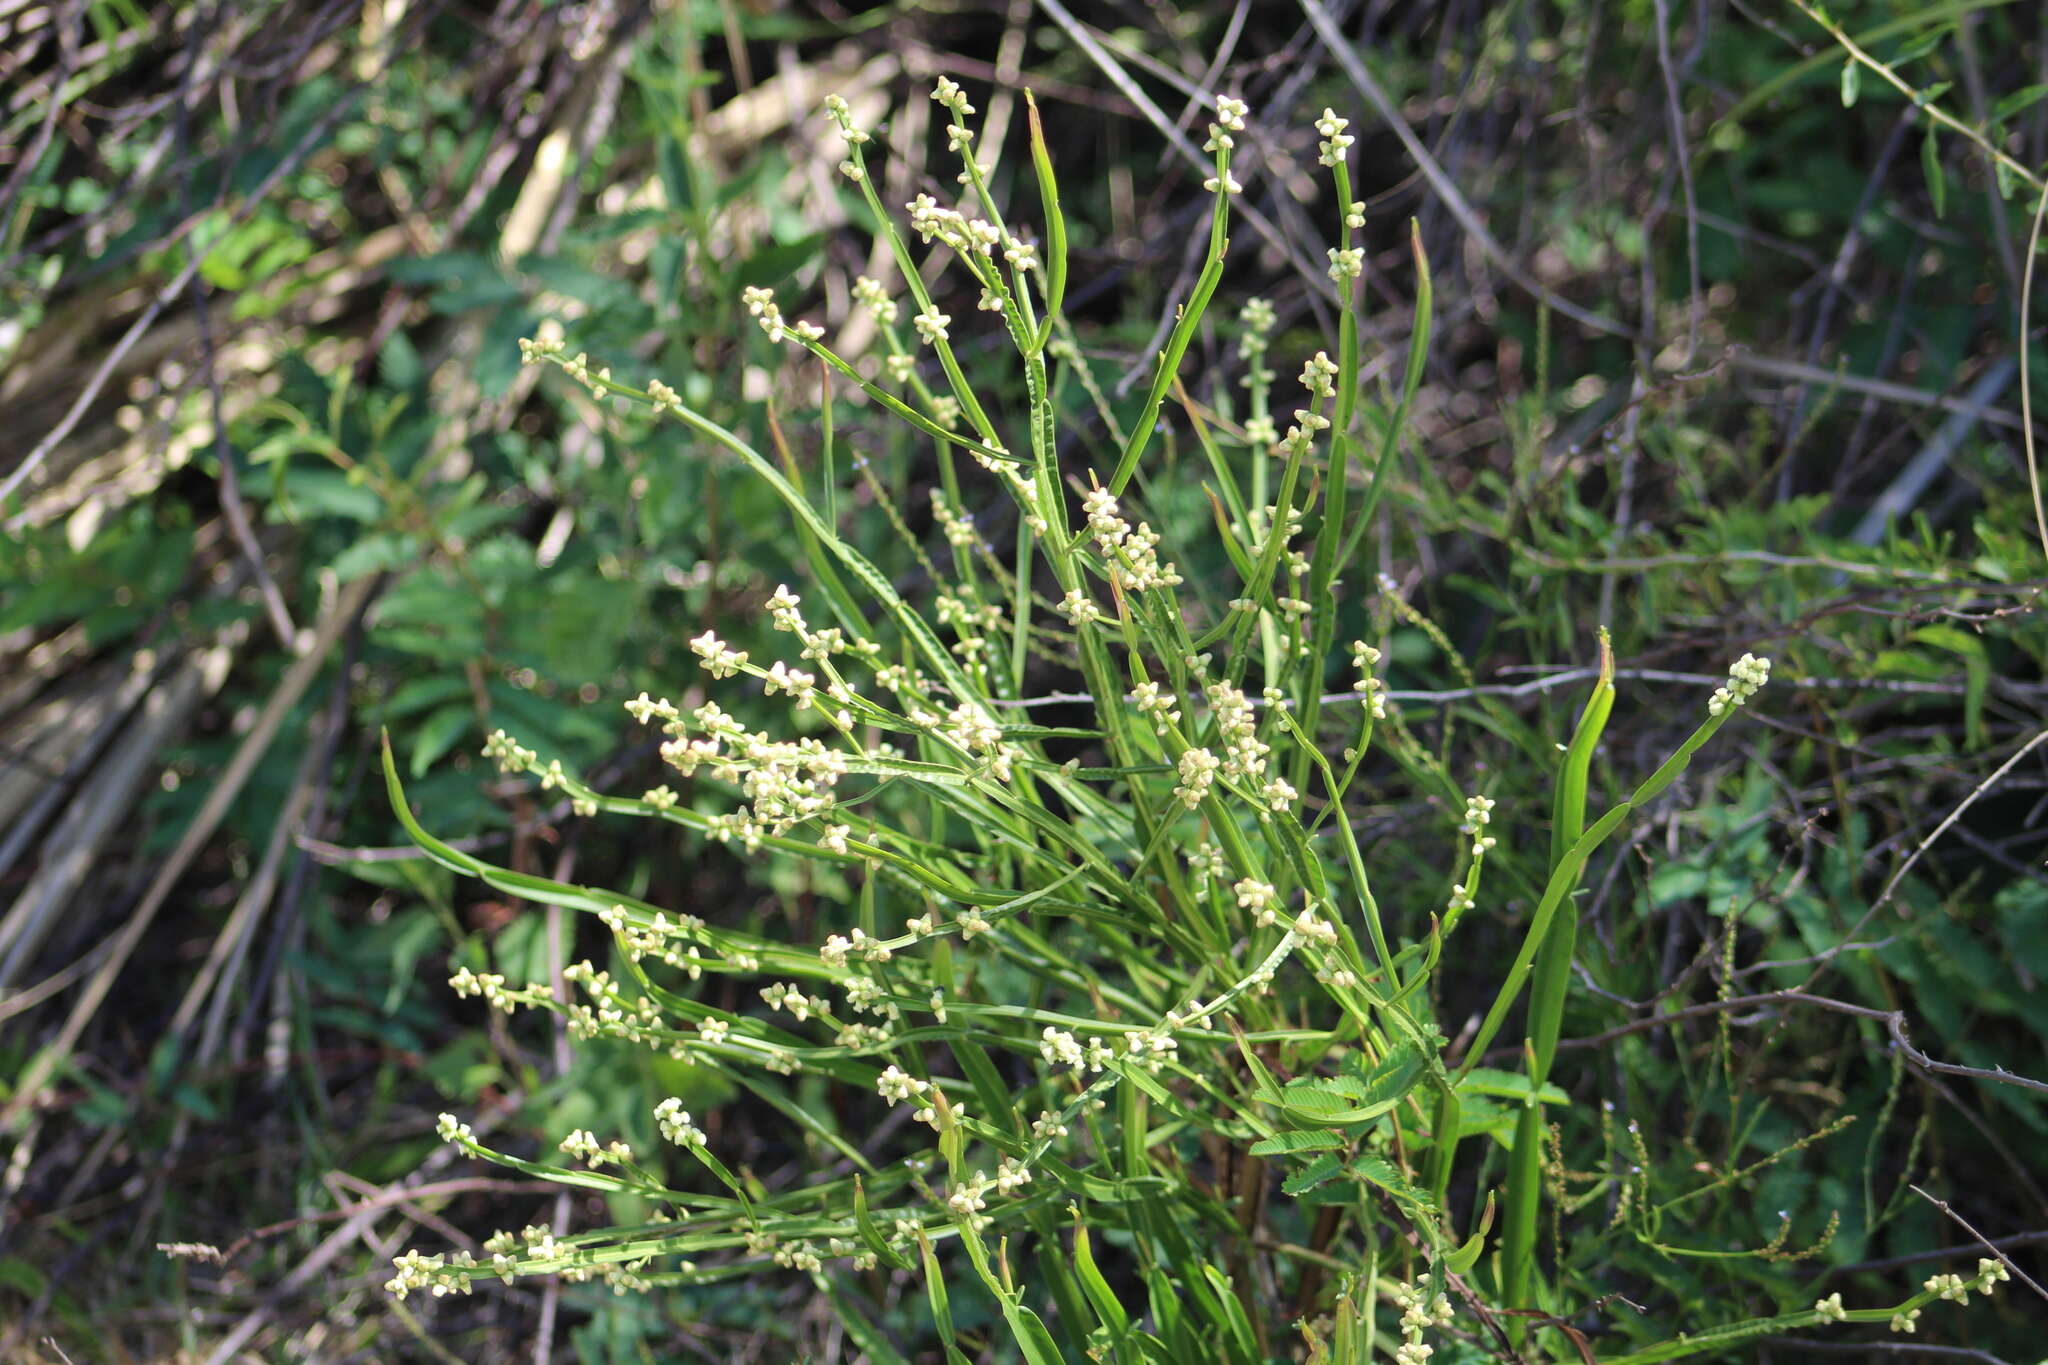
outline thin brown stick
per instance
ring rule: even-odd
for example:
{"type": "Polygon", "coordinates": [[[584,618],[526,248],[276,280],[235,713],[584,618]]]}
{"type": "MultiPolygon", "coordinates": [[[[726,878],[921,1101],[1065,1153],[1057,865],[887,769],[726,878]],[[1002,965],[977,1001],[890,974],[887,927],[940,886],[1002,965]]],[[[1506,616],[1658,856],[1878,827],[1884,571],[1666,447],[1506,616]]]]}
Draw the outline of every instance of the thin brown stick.
{"type": "Polygon", "coordinates": [[[55,1069],[64,1062],[111,989],[115,979],[175,885],[212,834],[344,630],[367,603],[374,579],[361,577],[344,586],[317,633],[311,649],[294,662],[133,913],[114,940],[113,951],[84,990],[55,1040],[41,1051],[17,1083],[14,1095],[0,1112],[0,1131],[11,1131],[26,1110],[37,1103],[55,1069]]]}
{"type": "Polygon", "coordinates": [[[244,1232],[226,1247],[205,1258],[227,1265],[255,1242],[313,1224],[349,1218],[374,1209],[431,1198],[467,1193],[555,1193],[558,1187],[552,1182],[536,1180],[513,1180],[488,1177],[458,1177],[407,1189],[391,1188],[338,1208],[305,1214],[244,1232]]]}
{"type": "Polygon", "coordinates": [[[1386,127],[1393,133],[1454,219],[1487,259],[1515,284],[1553,310],[1599,333],[1633,339],[1637,333],[1626,324],[1581,307],[1547,288],[1514,259],[1488,229],[1449,175],[1409,126],[1388,95],[1370,73],[1358,53],[1317,0],[1300,0],[1302,9],[1347,79],[1372,105],[1386,127]]]}
{"type": "Polygon", "coordinates": [[[1908,1188],[1926,1200],[1970,1235],[2018,1280],[2044,1299],[2048,1299],[2048,1292],[2016,1263],[1998,1246],[1989,1240],[1946,1202],[1932,1195],[1918,1185],[1909,1183],[1908,1188]]]}
{"type": "MultiPolygon", "coordinates": [[[[1908,1062],[1925,1071],[2009,1084],[2048,1094],[2048,1083],[1997,1068],[1978,1068],[1940,1061],[1914,1047],[1907,1036],[1904,1010],[1890,1011],[1810,994],[1799,988],[1789,989],[1704,1002],[1622,1024],[1594,1035],[1559,1041],[1559,1050],[1595,1048],[1624,1037],[1691,1019],[1748,1008],[1792,1004],[1803,1004],[1884,1023],[1893,1043],[1908,1062]]],[[[1515,1056],[1519,1049],[1507,1049],[1504,1055],[1515,1056]]]]}

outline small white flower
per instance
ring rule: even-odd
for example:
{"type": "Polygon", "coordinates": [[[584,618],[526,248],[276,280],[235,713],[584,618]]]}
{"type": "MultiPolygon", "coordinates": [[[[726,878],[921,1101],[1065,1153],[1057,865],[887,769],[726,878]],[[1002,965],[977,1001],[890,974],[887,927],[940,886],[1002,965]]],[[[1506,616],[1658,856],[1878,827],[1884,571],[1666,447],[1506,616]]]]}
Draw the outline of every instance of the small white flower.
{"type": "MultiPolygon", "coordinates": [[[[1305,363],[1299,382],[1303,388],[1318,398],[1327,399],[1333,397],[1335,392],[1334,381],[1340,369],[1325,352],[1319,351],[1305,363]]],[[[1314,430],[1326,429],[1329,424],[1328,420],[1311,413],[1296,412],[1297,420],[1314,430]]]]}
{"type": "Polygon", "coordinates": [[[1067,592],[1057,608],[1058,612],[1077,628],[1102,619],[1102,612],[1081,590],[1075,589],[1067,592]]]}
{"type": "Polygon", "coordinates": [[[1040,1046],[1041,1055],[1048,1064],[1078,1067],[1083,1064],[1084,1054],[1079,1042],[1074,1034],[1048,1025],[1042,1032],[1040,1046]]]}
{"type": "Polygon", "coordinates": [[[1322,140],[1319,144],[1319,161],[1323,166],[1332,167],[1340,165],[1345,151],[1355,142],[1355,138],[1347,134],[1348,121],[1338,116],[1327,107],[1314,125],[1322,140]]]}
{"type": "Polygon", "coordinates": [[[923,1096],[930,1088],[929,1083],[903,1072],[900,1067],[891,1064],[877,1080],[877,1091],[883,1098],[893,1102],[901,1102],[923,1096]]]}
{"type": "Polygon", "coordinates": [[[963,120],[975,113],[975,108],[967,102],[962,87],[948,77],[939,76],[930,98],[953,112],[957,119],[963,120]]]}
{"type": "Polygon", "coordinates": [[[1927,1291],[1935,1293],[1942,1299],[1967,1305],[1969,1284],[1958,1275],[1949,1273],[1934,1275],[1924,1282],[1923,1288],[1927,1291]]]}
{"type": "Polygon", "coordinates": [[[785,692],[796,700],[800,710],[808,706],[815,687],[815,675],[800,670],[790,669],[779,659],[771,667],[763,680],[764,695],[773,696],[779,691],[785,692]]]}
{"type": "Polygon", "coordinates": [[[869,310],[876,319],[885,324],[893,324],[897,319],[900,312],[898,304],[888,296],[882,284],[872,277],[860,276],[856,280],[853,292],[855,299],[869,310]]]}
{"type": "Polygon", "coordinates": [[[637,699],[625,703],[625,708],[639,723],[644,725],[652,718],[657,716],[666,721],[674,719],[678,713],[667,699],[654,700],[643,690],[637,699]]]}
{"type": "Polygon", "coordinates": [[[659,1130],[664,1139],[679,1146],[696,1146],[704,1143],[705,1135],[693,1125],[690,1114],[682,1108],[681,1100],[673,1096],[662,1101],[654,1111],[659,1130]]]}
{"type": "Polygon", "coordinates": [[[995,1186],[999,1194],[1007,1196],[1031,1181],[1032,1177],[1028,1167],[1013,1157],[1006,1156],[1000,1161],[995,1180],[995,1186]]]}
{"type": "Polygon", "coordinates": [[[828,115],[839,128],[849,148],[870,141],[870,135],[854,125],[850,106],[844,98],[837,94],[826,96],[824,103],[828,115]]]}
{"type": "Polygon", "coordinates": [[[1767,683],[1771,666],[1769,659],[1746,653],[1731,666],[1727,685],[1715,691],[1708,703],[1710,716],[1718,716],[1728,709],[1741,706],[1767,683]]]}
{"type": "Polygon", "coordinates": [[[713,631],[708,630],[689,642],[692,650],[703,661],[703,665],[716,680],[732,676],[747,662],[747,652],[730,650],[713,631]]]}
{"type": "Polygon", "coordinates": [[[538,759],[537,752],[522,746],[501,728],[492,733],[482,751],[483,755],[497,763],[501,771],[509,773],[523,771],[538,759]]]}
{"type": "Polygon", "coordinates": [[[913,317],[913,325],[925,342],[934,344],[949,339],[948,327],[952,319],[950,315],[938,311],[935,305],[930,305],[913,317]]]}
{"type": "Polygon", "coordinates": [[[1292,924],[1293,932],[1310,941],[1327,945],[1336,943],[1337,931],[1333,924],[1316,916],[1312,909],[1303,909],[1292,924]]]}
{"type": "Polygon", "coordinates": [[[954,1187],[947,1200],[948,1206],[956,1215],[967,1216],[986,1208],[984,1194],[990,1183],[984,1172],[977,1172],[965,1182],[954,1187]]]}
{"type": "Polygon", "coordinates": [[[1068,1126],[1061,1120],[1059,1115],[1050,1110],[1043,1110],[1032,1126],[1033,1136],[1041,1140],[1048,1140],[1067,1136],[1069,1132],[1068,1126]]]}
{"type": "Polygon", "coordinates": [[[1133,690],[1133,699],[1141,713],[1151,718],[1158,729],[1164,733],[1169,725],[1179,723],[1183,713],[1176,709],[1177,699],[1173,693],[1165,691],[1155,682],[1149,680],[1136,685],[1133,690]]]}
{"type": "Polygon", "coordinates": [[[1207,748],[1190,748],[1182,753],[1177,764],[1180,781],[1173,793],[1189,811],[1195,809],[1209,792],[1221,763],[1207,748]]]}

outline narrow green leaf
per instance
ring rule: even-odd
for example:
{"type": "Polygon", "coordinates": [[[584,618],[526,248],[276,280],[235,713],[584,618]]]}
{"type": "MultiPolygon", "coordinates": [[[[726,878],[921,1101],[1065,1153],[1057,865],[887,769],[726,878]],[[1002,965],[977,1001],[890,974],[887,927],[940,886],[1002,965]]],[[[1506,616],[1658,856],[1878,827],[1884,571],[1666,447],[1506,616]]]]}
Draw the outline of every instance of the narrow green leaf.
{"type": "Polygon", "coordinates": [[[848,1337],[873,1365],[909,1365],[909,1361],[893,1347],[884,1334],[862,1314],[852,1296],[847,1293],[838,1276],[813,1275],[813,1282],[823,1289],[833,1303],[838,1322],[845,1327],[848,1337]]]}
{"type": "Polygon", "coordinates": [[[955,1351],[956,1334],[951,1312],[944,1274],[937,1262],[928,1239],[920,1229],[917,1235],[921,1265],[933,1318],[942,1343],[948,1348],[949,1354],[955,1351]]]}
{"type": "Polygon", "coordinates": [[[1249,1363],[1261,1360],[1255,1334],[1230,1278],[1212,1264],[1204,1262],[1201,1267],[1203,1275],[1213,1290],[1220,1311],[1221,1325],[1225,1328],[1230,1344],[1235,1347],[1233,1358],[1249,1363]]]}
{"type": "Polygon", "coordinates": [[[1993,105],[1991,120],[1994,124],[2002,123],[2048,97],[2048,83],[2030,85],[2001,97],[1993,105]]]}
{"type": "Polygon", "coordinates": [[[1035,1312],[1029,1307],[1005,1301],[1004,1314],[1020,1349],[1029,1365],[1065,1365],[1064,1359],[1049,1331],[1035,1312]]]}
{"type": "Polygon", "coordinates": [[[1129,1322],[1128,1314],[1102,1275],[1093,1256],[1090,1237],[1078,1206],[1074,1206],[1074,1265],[1083,1291],[1101,1322],[1115,1337],[1119,1337],[1127,1330],[1129,1322]]]}
{"type": "Polygon", "coordinates": [[[1032,158],[1039,188],[1047,238],[1045,262],[1047,334],[1063,303],[1068,264],[1067,234],[1052,165],[1045,141],[1039,112],[1031,91],[1026,89],[1027,116],[1032,158]]]}
{"type": "Polygon", "coordinates": [[[1446,1267],[1452,1273],[1461,1275],[1468,1272],[1477,1261],[1485,1246],[1486,1234],[1493,1220],[1495,1205],[1494,1193],[1489,1192],[1479,1226],[1461,1246],[1446,1259],[1446,1267]]]}
{"type": "Polygon", "coordinates": [[[864,1180],[857,1174],[854,1178],[854,1207],[857,1232],[863,1242],[879,1261],[896,1269],[909,1269],[909,1259],[889,1244],[872,1215],[866,1198],[864,1180]]]}
{"type": "Polygon", "coordinates": [[[1945,217],[1946,199],[1946,184],[1944,171],[1941,163],[1936,130],[1931,123],[1924,134],[1921,151],[1921,165],[1933,202],[1936,218],[1945,217]]]}

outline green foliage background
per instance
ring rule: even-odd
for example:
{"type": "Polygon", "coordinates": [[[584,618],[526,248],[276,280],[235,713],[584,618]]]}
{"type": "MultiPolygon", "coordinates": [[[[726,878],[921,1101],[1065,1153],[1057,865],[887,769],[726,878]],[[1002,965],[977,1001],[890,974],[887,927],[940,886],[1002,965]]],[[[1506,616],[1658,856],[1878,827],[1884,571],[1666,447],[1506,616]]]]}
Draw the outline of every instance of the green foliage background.
{"type": "MultiPolygon", "coordinates": [[[[1544,881],[1548,778],[1584,686],[1509,688],[1594,658],[1596,627],[1612,631],[1620,697],[1590,784],[1618,798],[1694,725],[1711,676],[1748,648],[1777,665],[1761,707],[1589,871],[1564,1037],[1585,1040],[1684,1006],[1794,987],[1904,1015],[1917,1048],[1959,1066],[2048,1074],[2042,796],[2044,702],[2043,562],[2022,449],[2017,347],[2041,345],[2019,316],[2034,189],[1864,71],[1794,5],[1333,5],[1356,50],[1524,278],[1632,335],[1581,327],[1491,262],[1293,8],[1159,5],[835,8],[702,3],[339,7],[78,2],[0,13],[0,320],[0,479],[36,460],[0,508],[0,987],[7,1171],[0,1239],[0,1353],[27,1359],[345,1358],[658,1360],[857,1359],[844,1308],[797,1275],[621,1300],[590,1284],[395,1305],[379,1289],[397,1245],[555,1217],[555,1191],[442,1164],[444,1191],[354,1217],[436,1151],[435,1113],[489,1114],[497,1142],[545,1160],[573,1126],[653,1141],[645,1096],[675,1093],[714,1118],[719,1151],[773,1188],[828,1152],[760,1103],[602,1043],[561,1059],[544,1030],[508,1029],[444,987],[459,966],[542,982],[604,935],[464,882],[414,854],[383,799],[375,739],[388,727],[412,798],[438,835],[517,869],[600,886],[807,946],[851,888],[642,825],[592,819],[476,757],[495,727],[623,792],[659,781],[659,761],[619,703],[694,686],[687,640],[711,625],[741,648],[768,638],[758,603],[802,568],[771,492],[688,433],[519,368],[516,341],[547,326],[624,377],[662,376],[691,404],[772,450],[771,409],[802,460],[816,398],[739,305],[751,283],[837,322],[867,242],[816,105],[834,90],[890,108],[887,203],[950,179],[922,91],[948,70],[991,107],[1006,86],[1036,90],[1074,238],[1069,313],[1120,422],[1139,408],[1152,352],[1200,262],[1200,180],[1073,33],[1078,24],[1172,120],[1196,87],[1243,91],[1267,145],[1245,201],[1275,226],[1235,232],[1222,298],[1273,297],[1281,357],[1328,345],[1309,122],[1326,103],[1351,116],[1368,216],[1368,421],[1388,422],[1416,299],[1409,219],[1435,268],[1436,338],[1340,639],[1381,627],[1406,722],[1353,819],[1383,884],[1421,919],[1455,860],[1460,783],[1519,811],[1436,1004],[1451,1033],[1485,1007],[1544,881]],[[89,866],[31,927],[25,907],[68,855],[89,866]],[[1365,584],[1384,571],[1413,607],[1383,619],[1365,584]],[[229,1249],[226,1264],[158,1255],[176,1241],[229,1249]],[[251,765],[224,811],[207,810],[241,753],[251,765]],[[96,1008],[83,990],[126,943],[96,1008]]],[[[2038,1272],[2048,1221],[2038,1092],[1907,1066],[1874,1020],[1762,1002],[1562,1052],[1563,1189],[1584,1233],[1541,1251],[1596,1349],[1847,1290],[1914,1285],[1972,1237],[1907,1187],[1918,1183],[2038,1272]],[[1667,1213],[1615,1211],[1633,1178],[1667,1213]]],[[[1940,107],[2039,175],[2048,138],[2043,21],[2030,5],[1859,3],[1829,17],[1940,107]]],[[[1191,417],[1240,410],[1233,335],[1205,326],[1139,488],[1173,543],[1213,538],[1191,417]]],[[[914,586],[884,506],[936,555],[930,452],[875,427],[872,487],[849,483],[843,534],[914,586]]],[[[2016,1291],[1922,1323],[1923,1339],[2014,1360],[2035,1358],[2041,1305],[2016,1291]]],[[[931,1349],[926,1305],[884,1277],[842,1285],[911,1359],[931,1349]]],[[[1114,467],[1092,393],[1061,390],[1074,469],[1114,467]]],[[[998,179],[1029,190],[1021,108],[1012,106],[998,179]]],[[[979,1342],[994,1301],[962,1287],[951,1311],[979,1342]]],[[[1805,1359],[1800,1341],[1767,1341],[1725,1359],[1805,1359]]],[[[1276,1358],[1311,1292],[1270,1312],[1276,1358]]],[[[856,1141],[863,1118],[795,1097],[856,1141]]]]}

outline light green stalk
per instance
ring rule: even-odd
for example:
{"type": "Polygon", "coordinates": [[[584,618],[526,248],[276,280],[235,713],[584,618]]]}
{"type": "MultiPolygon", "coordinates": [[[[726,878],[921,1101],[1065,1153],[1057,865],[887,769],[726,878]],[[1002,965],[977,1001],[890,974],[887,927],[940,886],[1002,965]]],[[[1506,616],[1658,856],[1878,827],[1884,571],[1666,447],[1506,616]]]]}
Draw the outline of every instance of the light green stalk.
{"type": "MultiPolygon", "coordinates": [[[[1524,1307],[1533,1277],[1538,1209],[1541,1191],[1542,1107],[1538,1096],[1554,1059],[1569,982],[1577,928],[1577,912],[1570,908],[1555,914],[1536,955],[1529,1008],[1527,1050],[1530,1097],[1519,1115],[1510,1162],[1502,1241],[1503,1305],[1524,1307]]],[[[1554,792],[1550,868],[1554,877],[1583,835],[1590,763],[1614,703],[1612,648],[1604,626],[1599,638],[1599,676],[1581,714],[1557,776],[1554,792]]],[[[1522,1336],[1524,1320],[1516,1319],[1510,1329],[1512,1337],[1522,1336]]]]}

